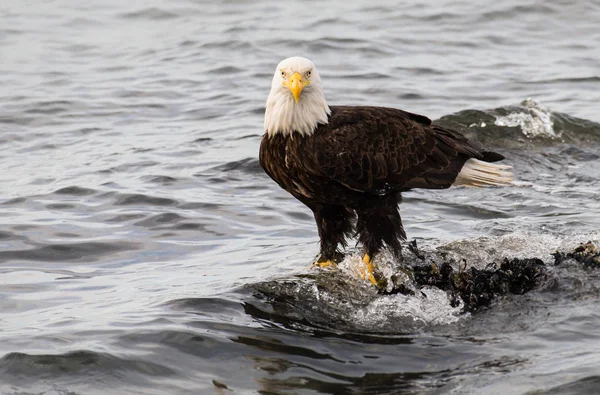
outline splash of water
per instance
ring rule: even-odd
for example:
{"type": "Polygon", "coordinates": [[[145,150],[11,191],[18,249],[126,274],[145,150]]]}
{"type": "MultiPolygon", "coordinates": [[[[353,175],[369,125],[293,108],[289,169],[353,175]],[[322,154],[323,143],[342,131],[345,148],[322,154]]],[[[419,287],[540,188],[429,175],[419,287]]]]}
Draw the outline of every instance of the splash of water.
{"type": "Polygon", "coordinates": [[[414,326],[431,326],[452,324],[469,315],[461,314],[462,304],[456,307],[451,307],[447,293],[435,287],[427,286],[422,288],[414,295],[401,295],[401,294],[381,296],[375,299],[365,307],[355,311],[351,316],[357,326],[367,328],[383,328],[390,327],[394,321],[411,320],[414,326]]]}
{"type": "Polygon", "coordinates": [[[515,127],[519,126],[524,134],[529,138],[542,137],[559,138],[561,133],[557,133],[554,128],[554,123],[551,111],[544,106],[538,101],[531,98],[526,98],[521,104],[522,111],[513,112],[504,116],[497,116],[494,123],[498,126],[509,127],[515,127]]]}
{"type": "MultiPolygon", "coordinates": [[[[429,286],[418,288],[411,277],[401,269],[402,264],[397,263],[391,253],[384,250],[374,258],[374,264],[387,282],[387,291],[391,291],[394,283],[403,283],[408,290],[412,291],[415,295],[379,295],[371,300],[368,304],[354,311],[349,317],[357,326],[367,328],[383,328],[394,326],[394,322],[411,320],[414,326],[437,325],[445,325],[454,323],[468,315],[460,314],[464,304],[452,307],[448,294],[438,288],[429,286]]],[[[369,285],[368,280],[364,280],[364,275],[366,268],[359,253],[353,253],[346,256],[338,267],[344,274],[363,281],[369,285]]]]}

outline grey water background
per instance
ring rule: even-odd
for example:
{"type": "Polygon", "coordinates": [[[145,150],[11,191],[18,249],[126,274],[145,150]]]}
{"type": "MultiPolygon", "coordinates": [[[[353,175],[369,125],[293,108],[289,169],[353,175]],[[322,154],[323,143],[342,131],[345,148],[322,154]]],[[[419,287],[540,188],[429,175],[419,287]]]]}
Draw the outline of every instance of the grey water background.
{"type": "Polygon", "coordinates": [[[599,273],[570,264],[552,269],[556,279],[525,295],[501,298],[481,313],[461,314],[440,290],[424,289],[421,296],[380,296],[345,269],[360,257],[354,248],[341,270],[317,272],[308,267],[318,252],[317,235],[310,212],[266,178],[257,161],[265,101],[275,66],[283,57],[305,55],[318,65],[329,104],[384,104],[423,114],[462,131],[507,156],[518,180],[509,188],[408,192],[401,210],[407,232],[424,250],[446,253],[479,268],[504,257],[538,257],[551,264],[553,251],[599,240],[600,184],[600,3],[560,1],[315,2],[153,0],[144,2],[7,0],[0,3],[0,392],[6,394],[256,394],[435,394],[440,393],[531,394],[600,393],[599,273]]]}

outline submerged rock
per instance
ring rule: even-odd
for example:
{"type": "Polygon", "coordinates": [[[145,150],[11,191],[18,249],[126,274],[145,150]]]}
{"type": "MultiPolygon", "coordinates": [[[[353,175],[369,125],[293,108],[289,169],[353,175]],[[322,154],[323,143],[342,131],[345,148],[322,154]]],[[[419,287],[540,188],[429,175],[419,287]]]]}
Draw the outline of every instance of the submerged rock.
{"type": "Polygon", "coordinates": [[[540,249],[530,249],[533,259],[524,254],[505,258],[512,253],[502,247],[497,250],[506,251],[506,255],[499,255],[496,250],[493,256],[482,254],[480,258],[447,248],[420,251],[415,242],[411,242],[400,263],[386,251],[377,256],[375,275],[378,281],[377,288],[364,278],[364,263],[360,252],[348,254],[338,266],[246,285],[242,287],[244,311],[259,321],[295,330],[332,335],[342,333],[414,333],[428,327],[451,325],[485,309],[502,297],[509,305],[513,303],[519,305],[509,308],[517,311],[524,304],[555,297],[557,292],[562,292],[560,299],[571,293],[577,299],[595,287],[583,279],[590,268],[598,267],[599,250],[590,242],[576,248],[555,254],[558,266],[553,263],[551,258],[540,255],[540,249]],[[526,294],[531,291],[538,291],[518,302],[506,296],[526,294]],[[585,270],[571,270],[577,265],[585,270]]]}

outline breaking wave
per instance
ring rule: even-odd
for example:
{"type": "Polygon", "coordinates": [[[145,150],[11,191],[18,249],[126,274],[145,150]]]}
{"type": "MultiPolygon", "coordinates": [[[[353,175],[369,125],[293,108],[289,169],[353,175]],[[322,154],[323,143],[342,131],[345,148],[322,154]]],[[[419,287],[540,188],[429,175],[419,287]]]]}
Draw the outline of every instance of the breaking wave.
{"type": "Polygon", "coordinates": [[[523,134],[529,138],[542,137],[557,138],[561,136],[554,129],[554,123],[551,112],[539,102],[533,99],[529,98],[520,103],[524,110],[512,112],[505,116],[498,116],[493,124],[498,126],[513,127],[520,127],[523,134]]]}
{"type": "Polygon", "coordinates": [[[527,98],[518,105],[514,105],[485,110],[468,109],[457,113],[444,116],[435,122],[444,126],[453,128],[492,147],[518,148],[528,145],[563,143],[600,142],[600,124],[592,121],[574,117],[567,114],[552,111],[540,102],[532,98],[527,98]]]}

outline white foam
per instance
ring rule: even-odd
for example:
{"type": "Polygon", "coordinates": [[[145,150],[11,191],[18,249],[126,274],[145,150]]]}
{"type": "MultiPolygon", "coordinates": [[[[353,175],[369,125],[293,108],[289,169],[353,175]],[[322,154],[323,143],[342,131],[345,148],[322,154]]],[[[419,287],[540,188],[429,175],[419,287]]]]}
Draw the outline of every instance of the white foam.
{"type": "Polygon", "coordinates": [[[399,294],[379,297],[375,299],[365,307],[354,312],[352,319],[360,326],[373,328],[376,327],[385,327],[396,321],[411,319],[413,324],[432,325],[443,325],[452,324],[469,315],[467,314],[459,314],[463,306],[451,307],[448,295],[443,291],[434,287],[423,287],[420,291],[413,296],[399,294]]]}
{"type": "Polygon", "coordinates": [[[538,258],[547,263],[551,263],[554,259],[551,254],[557,251],[569,251],[577,247],[580,243],[590,241],[597,243],[600,241],[600,231],[586,234],[566,235],[544,234],[528,232],[518,232],[507,234],[502,236],[484,237],[456,241],[440,247],[439,249],[448,253],[448,257],[457,261],[466,260],[468,266],[474,266],[480,269],[493,262],[498,262],[505,258],[517,258],[521,259],[530,258],[538,258]]]}
{"type": "MultiPolygon", "coordinates": [[[[389,252],[383,251],[375,257],[373,263],[388,281],[388,292],[392,287],[392,276],[396,276],[396,282],[400,281],[416,295],[380,295],[370,301],[367,305],[352,312],[349,318],[357,327],[382,329],[392,327],[401,322],[405,325],[415,325],[419,326],[452,324],[469,315],[460,313],[464,304],[452,308],[448,293],[435,287],[428,287],[416,288],[412,280],[400,270],[389,252]]],[[[348,254],[338,266],[344,273],[365,282],[365,286],[372,286],[368,280],[363,279],[361,275],[366,269],[359,253],[348,254]]]]}
{"type": "Polygon", "coordinates": [[[551,117],[551,112],[536,99],[528,98],[521,103],[525,111],[514,112],[504,116],[498,116],[494,123],[498,126],[515,127],[520,126],[522,131],[528,138],[539,137],[545,137],[556,138],[560,137],[560,133],[556,133],[554,129],[554,123],[551,117]]]}

